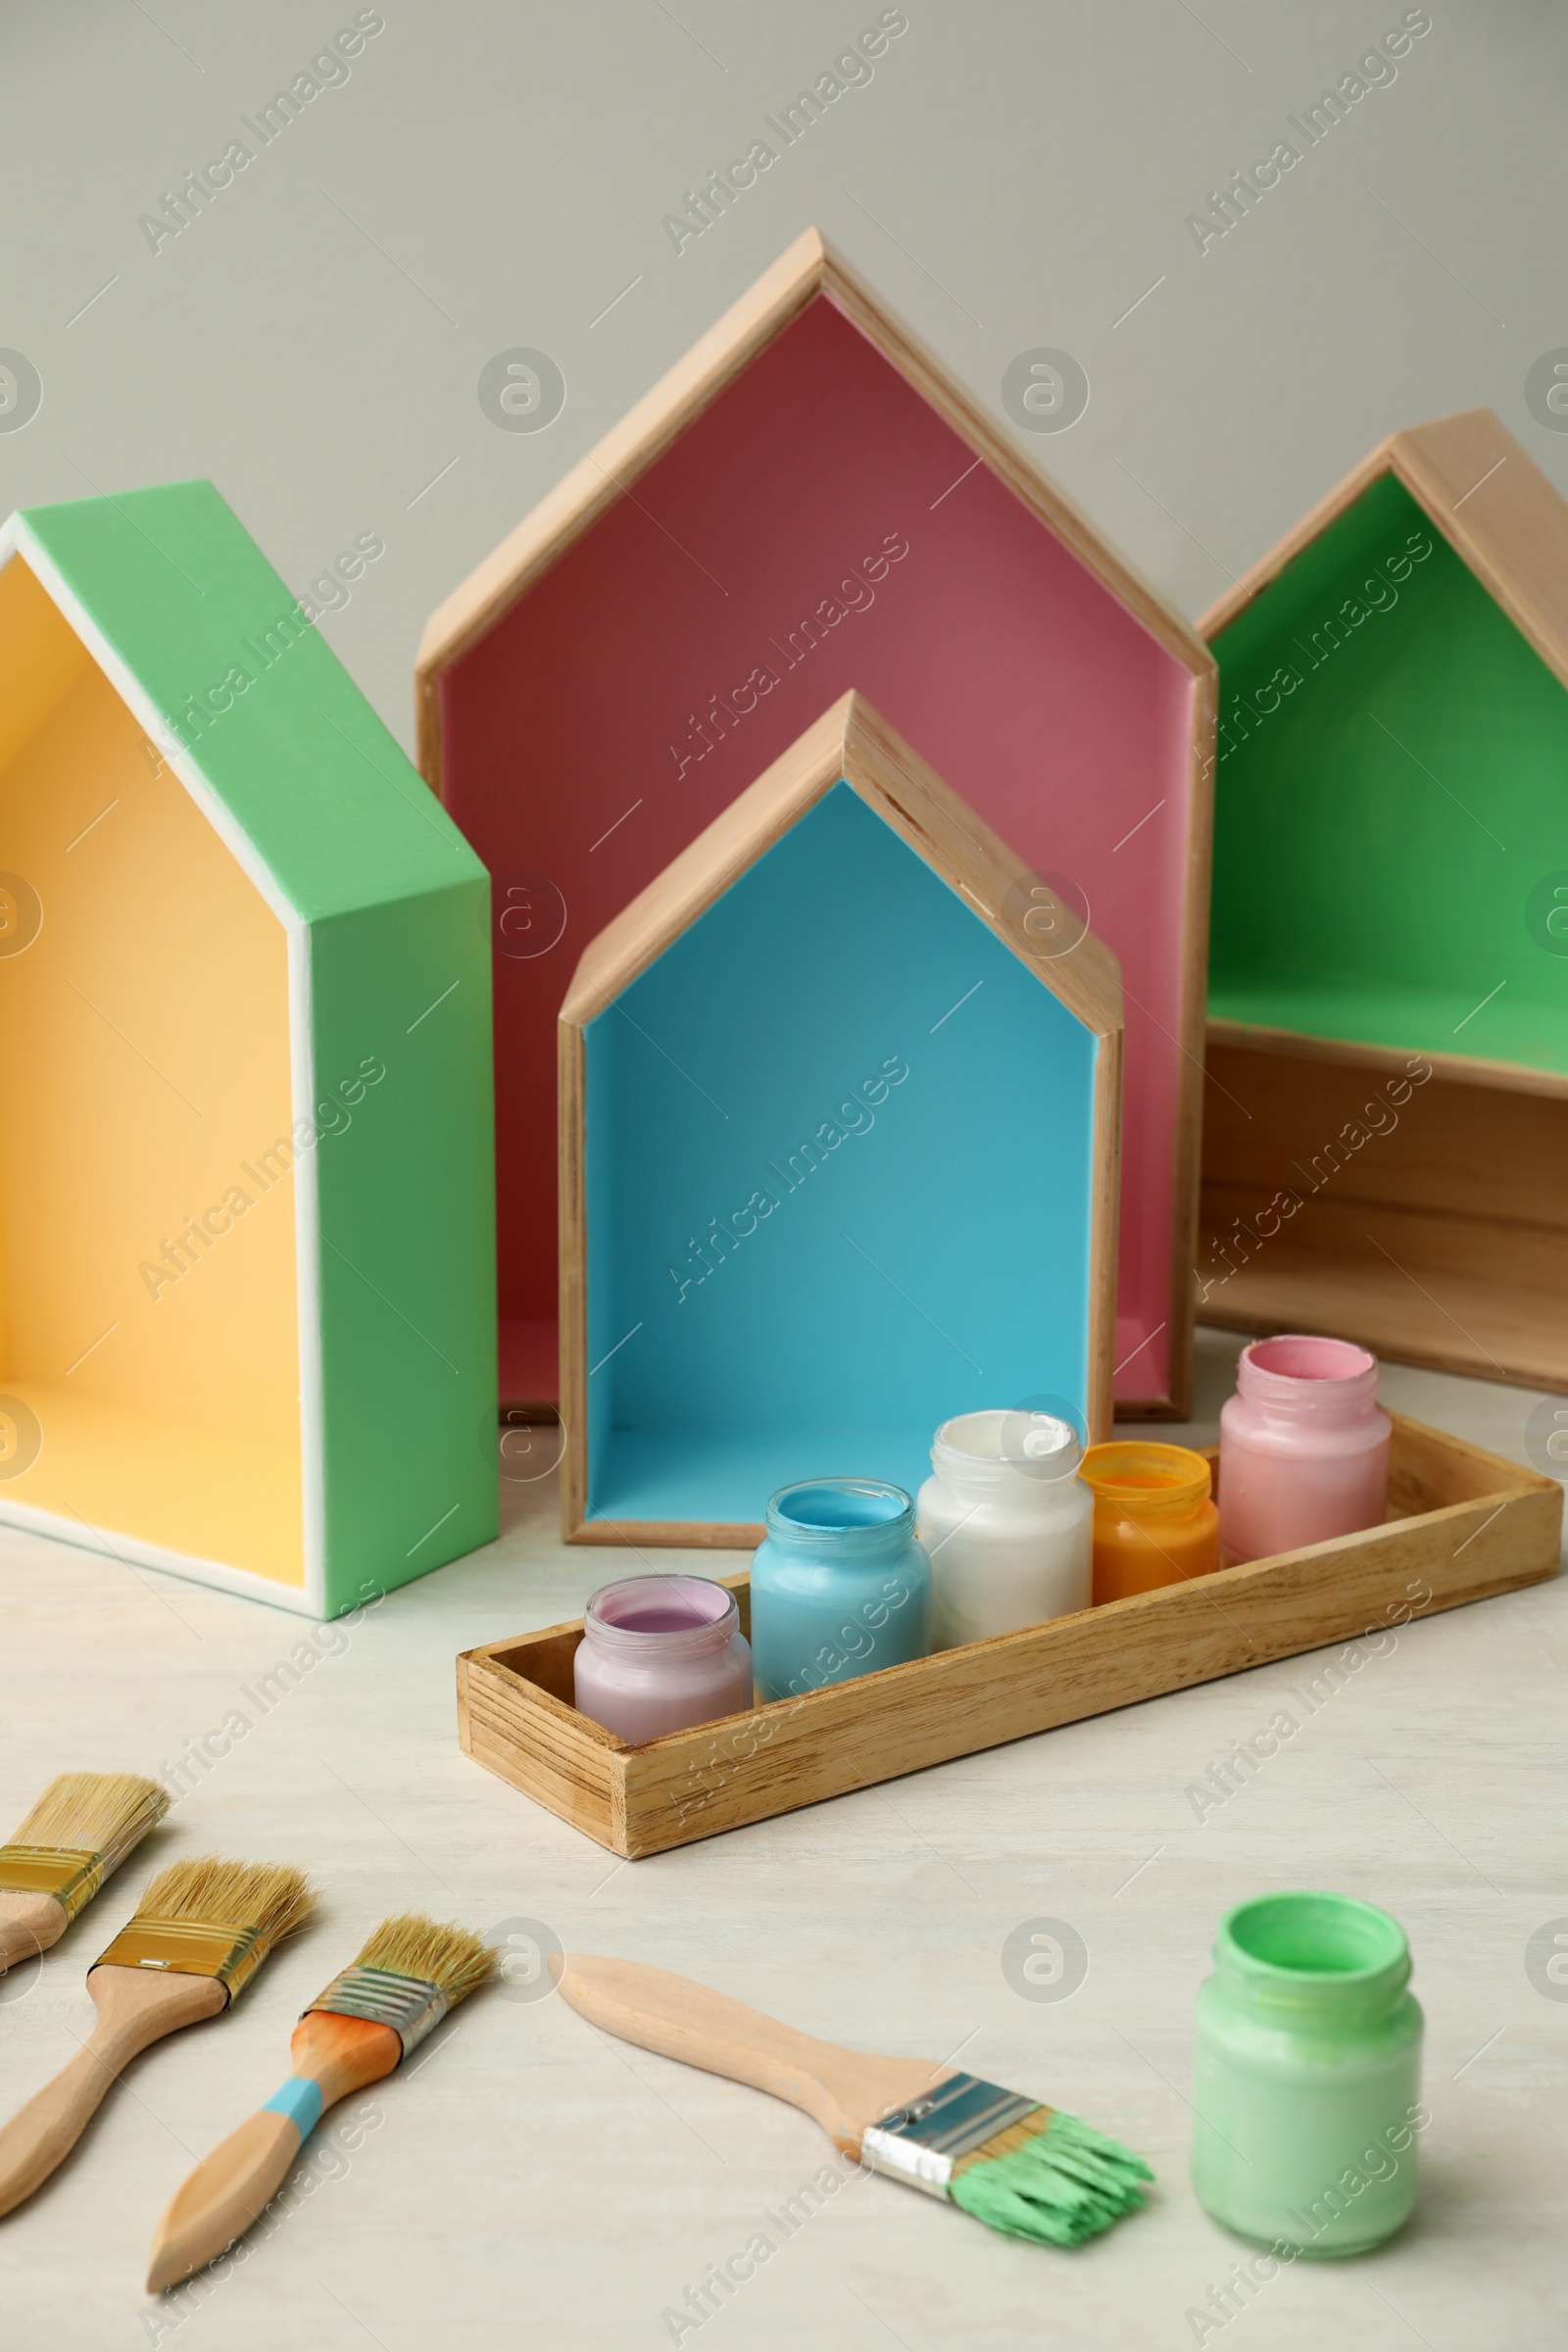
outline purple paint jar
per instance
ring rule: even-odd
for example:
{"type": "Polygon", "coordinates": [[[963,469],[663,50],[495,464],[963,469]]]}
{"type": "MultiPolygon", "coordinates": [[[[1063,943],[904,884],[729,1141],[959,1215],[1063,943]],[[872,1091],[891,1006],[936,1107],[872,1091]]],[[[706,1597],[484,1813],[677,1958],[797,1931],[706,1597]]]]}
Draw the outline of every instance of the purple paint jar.
{"type": "Polygon", "coordinates": [[[574,1662],[574,1691],[577,1710],[629,1743],[638,1743],[752,1707],[752,1661],[733,1593],[714,1582],[690,1576],[655,1574],[621,1580],[599,1589],[590,1598],[574,1662]]]}

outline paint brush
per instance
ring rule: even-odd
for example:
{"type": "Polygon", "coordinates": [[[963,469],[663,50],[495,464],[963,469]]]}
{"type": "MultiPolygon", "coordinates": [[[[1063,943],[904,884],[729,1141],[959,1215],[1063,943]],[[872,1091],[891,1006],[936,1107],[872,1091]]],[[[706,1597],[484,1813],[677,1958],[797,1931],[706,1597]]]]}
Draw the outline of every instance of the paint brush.
{"type": "Polygon", "coordinates": [[[1140,2158],[1074,2117],[940,2064],[863,2054],[811,2038],[678,1975],[627,1961],[561,1953],[550,1964],[562,1994],[592,2024],[627,2041],[761,2089],[796,2106],[821,2124],[843,2153],[880,2173],[952,2202],[1001,2232],[1053,2244],[1078,2245],[1140,2206],[1152,2174],[1140,2158]]]}
{"type": "Polygon", "coordinates": [[[0,2215],[7,2214],[33,2192],[67,2156],[119,2075],[137,2053],[171,2033],[222,2011],[257,1972],[272,1947],[305,1921],[316,1898],[303,1873],[286,1865],[249,1864],[207,1858],[171,1864],[151,1881],[136,1914],[88,1972],[87,1986],[99,2015],[92,2034],[75,2058],[0,2128],[0,2215]]]}
{"type": "Polygon", "coordinates": [[[218,2256],[247,2230],[266,2209],[326,2107],[390,2074],[453,2008],[493,1975],[498,1954],[470,1931],[417,1914],[391,1916],[372,1934],[358,1956],[305,2012],[291,2038],[292,2075],[266,2105],[239,2127],[188,2176],[166,2210],[155,2235],[147,2285],[155,2293],[172,2286],[218,2256]]]}
{"type": "Polygon", "coordinates": [[[170,1796],[157,1782],[134,1774],[74,1772],[57,1776],[20,1825],[12,1841],[0,1847],[0,1972],[52,1946],[124,1858],[169,1810],[170,1796]]]}

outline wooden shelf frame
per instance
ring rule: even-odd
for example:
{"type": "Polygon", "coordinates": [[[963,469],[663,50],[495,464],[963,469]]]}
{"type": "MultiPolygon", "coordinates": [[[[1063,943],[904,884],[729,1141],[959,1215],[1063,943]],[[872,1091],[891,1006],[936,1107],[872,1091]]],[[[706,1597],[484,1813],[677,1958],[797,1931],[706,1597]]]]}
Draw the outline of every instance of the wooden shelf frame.
{"type": "MultiPolygon", "coordinates": [[[[1347,1037],[1210,1013],[1198,1286],[1200,1318],[1251,1332],[1327,1330],[1399,1358],[1483,1378],[1568,1392],[1568,1071],[1489,1052],[1435,1051],[1430,1037],[1347,1037]],[[1389,1091],[1414,1065],[1424,1072],[1396,1141],[1382,1141],[1389,1091]],[[1337,1151],[1342,1165],[1319,1184],[1310,1173],[1337,1151]],[[1374,1121],[1377,1141],[1355,1144],[1374,1121]],[[1295,1200],[1283,1223],[1275,1203],[1295,1200]]],[[[1213,646],[1381,481],[1395,481],[1559,685],[1568,690],[1568,505],[1489,409],[1468,410],[1390,434],[1203,615],[1199,627],[1213,646]]],[[[1535,867],[1517,876],[1522,890],[1539,877],[1535,867]]]]}
{"type": "Polygon", "coordinates": [[[1094,1042],[1088,1126],[1085,1373],[1083,1407],[1090,1443],[1109,1436],[1113,1414],[1114,1319],[1122,1067],[1121,989],[1115,956],[1082,925],[1067,952],[1042,956],[1024,923],[1043,899],[1066,925],[1072,916],[858,696],[843,697],[585,950],[562,1009],[559,1032],[560,1264],[565,1448],[561,1489],[564,1535],[567,1541],[734,1547],[761,1541],[760,1520],[627,1519],[591,1514],[589,1290],[591,1281],[585,1030],[835,788],[846,785],[940,878],[1094,1042]]]}
{"type": "MultiPolygon", "coordinates": [[[[954,475],[963,478],[963,452],[1043,528],[1168,662],[1182,686],[1184,755],[1105,837],[1100,876],[1086,875],[1092,920],[1115,950],[1146,952],[1160,964],[1154,1003],[1129,1007],[1150,1079],[1129,1079],[1131,1150],[1150,1134],[1149,1160],[1123,1206],[1123,1341],[1117,1409],[1124,1415],[1182,1418],[1189,1406],[1201,1102],[1201,1053],[1213,767],[1215,674],[1209,655],[1185,618],[1108,544],[1010,435],[815,229],[808,230],[541,501],[429,618],[416,664],[417,759],[426,780],[469,825],[446,746],[452,698],[464,692],[465,664],[473,662],[524,599],[551,592],[551,577],[606,524],[654,493],[640,485],[815,305],[832,305],[956,438],[954,475]],[[1180,914],[1152,927],[1129,912],[1122,942],[1096,902],[1156,836],[1180,914]],[[1112,841],[1152,815],[1153,830],[1111,863],[1112,841]]],[[[536,1367],[542,1323],[542,1304],[510,1304],[509,1251],[531,1268],[533,1245],[522,1238],[544,1206],[509,1169],[532,1145],[509,1142],[508,992],[523,984],[498,966],[503,1296],[503,1328],[533,1334],[526,1354],[536,1367]]],[[[505,731],[504,786],[517,798],[514,837],[497,819],[492,840],[476,822],[470,833],[493,867],[543,863],[521,847],[530,839],[527,728],[505,731]]],[[[949,758],[912,725],[874,678],[852,673],[840,682],[866,690],[1000,831],[1009,831],[949,758]]],[[[588,874],[586,858],[555,878],[573,921],[588,874]]],[[[546,1416],[553,1398],[513,1389],[503,1398],[546,1416]]],[[[1073,681],[1085,712],[1116,702],[1073,681]]],[[[624,835],[593,858],[594,890],[624,835]]],[[[624,692],[607,647],[604,692],[624,692]]],[[[1030,840],[1013,843],[1038,866],[1045,862],[1030,840]]],[[[1053,761],[1042,757],[1039,789],[1049,792],[1053,761]]],[[[649,879],[650,867],[635,874],[628,898],[649,879]]],[[[517,1136],[524,1138],[523,1098],[518,1095],[517,1136]]],[[[1050,660],[1049,631],[1034,660],[1050,660]]],[[[664,801],[660,822],[680,822],[664,801]]],[[[945,525],[957,501],[935,516],[945,525]]]]}

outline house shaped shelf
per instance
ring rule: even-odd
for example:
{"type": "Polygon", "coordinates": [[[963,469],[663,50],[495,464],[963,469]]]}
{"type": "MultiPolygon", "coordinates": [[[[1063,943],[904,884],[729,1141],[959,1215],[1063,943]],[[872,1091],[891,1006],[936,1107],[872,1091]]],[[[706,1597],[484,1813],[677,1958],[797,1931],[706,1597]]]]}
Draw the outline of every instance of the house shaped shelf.
{"type": "Polygon", "coordinates": [[[0,540],[0,1521],[259,1596],[309,1615],[334,1615],[488,1539],[497,1528],[489,985],[483,869],[291,596],[211,484],[192,482],[22,513],[0,540]]]}
{"type": "Polygon", "coordinates": [[[565,1534],[572,1540],[733,1545],[759,1542],[768,1494],[798,1477],[848,1475],[920,1484],[934,1429],[949,1415],[987,1405],[1057,1404],[1097,1439],[1110,1422],[1121,1023],[1115,959],[853,694],[834,706],[586,950],[560,1020],[565,1534]]]}
{"type": "Polygon", "coordinates": [[[1208,1046],[1200,1313],[1247,1329],[1327,1327],[1418,1362],[1568,1389],[1568,507],[1489,411],[1477,409],[1391,436],[1203,620],[1221,669],[1208,1046]]]}
{"type": "Polygon", "coordinates": [[[555,1025],[566,975],[590,941],[845,690],[861,690],[1028,866],[1051,879],[1122,961],[1127,989],[1127,1082],[1116,1360],[1123,1412],[1184,1411],[1189,1381],[1208,870],[1213,665],[1199,639],[1043,476],[992,417],[813,230],[804,235],[431,617],[419,655],[420,766],[494,874],[503,1395],[517,1401],[554,1396],[554,1158],[547,1115],[555,1025]]]}

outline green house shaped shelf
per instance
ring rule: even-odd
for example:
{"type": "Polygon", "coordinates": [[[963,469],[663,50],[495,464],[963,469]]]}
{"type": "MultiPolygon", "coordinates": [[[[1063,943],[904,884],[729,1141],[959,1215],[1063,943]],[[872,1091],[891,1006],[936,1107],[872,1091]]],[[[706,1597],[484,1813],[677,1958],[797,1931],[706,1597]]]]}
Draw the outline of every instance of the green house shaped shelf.
{"type": "Polygon", "coordinates": [[[584,951],[560,1019],[564,1531],[571,1541],[734,1545],[759,1541],[768,1494],[796,1478],[844,1474],[919,1485],[938,1424],[975,1407],[1055,1403],[1097,1440],[1111,1417],[1122,1000],[1115,958],[854,693],[834,705],[584,951]]]}
{"type": "Polygon", "coordinates": [[[0,1521],[319,1616],[333,1616],[489,1539],[497,1525],[490,1004],[485,871],[214,487],[200,481],[22,512],[0,537],[0,1521]]]}
{"type": "Polygon", "coordinates": [[[1222,672],[1211,946],[1200,1316],[1250,1329],[1328,1328],[1409,1359],[1546,1387],[1568,1387],[1568,507],[1489,410],[1475,410],[1392,435],[1203,619],[1222,672]]]}

